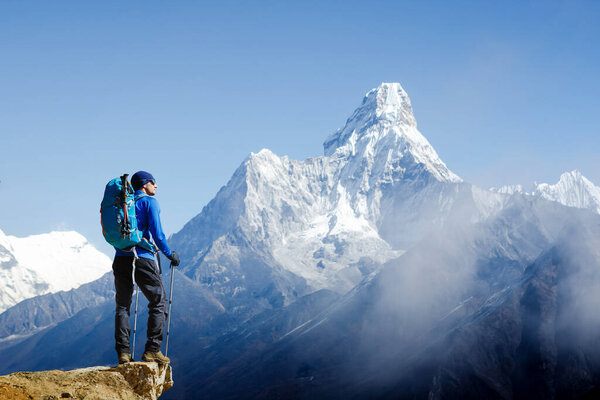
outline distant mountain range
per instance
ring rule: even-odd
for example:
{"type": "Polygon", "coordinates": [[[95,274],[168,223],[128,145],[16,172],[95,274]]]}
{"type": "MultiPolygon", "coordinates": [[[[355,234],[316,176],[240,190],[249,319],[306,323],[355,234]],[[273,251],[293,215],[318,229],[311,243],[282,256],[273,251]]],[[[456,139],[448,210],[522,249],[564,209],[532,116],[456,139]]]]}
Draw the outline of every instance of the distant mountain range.
{"type": "Polygon", "coordinates": [[[75,232],[57,232],[20,238],[6,235],[0,229],[0,312],[1,312],[25,299],[49,293],[54,293],[78,287],[82,284],[96,280],[110,270],[112,262],[106,255],[97,250],[81,235],[75,232]]]}
{"type": "Polygon", "coordinates": [[[528,191],[524,186],[520,185],[504,186],[500,188],[493,188],[490,190],[500,193],[511,194],[516,193],[525,194],[531,196],[538,196],[542,198],[557,202],[567,206],[588,209],[600,214],[600,187],[596,186],[578,171],[564,172],[560,177],[558,183],[553,185],[545,183],[539,184],[535,184],[528,191]]]}
{"type": "MultiPolygon", "coordinates": [[[[418,398],[441,399],[478,398],[579,398],[600,393],[600,328],[598,289],[600,285],[600,220],[596,187],[577,172],[564,174],[557,185],[539,185],[530,192],[518,187],[484,190],[467,183],[450,171],[418,129],[408,96],[398,83],[385,83],[370,91],[342,128],[326,139],[323,156],[300,161],[278,156],[266,149],[249,156],[203,211],[169,239],[184,261],[176,273],[169,357],[173,359],[176,386],[163,396],[168,399],[213,399],[418,398]]],[[[114,362],[112,279],[109,273],[101,279],[63,293],[49,294],[20,302],[0,315],[0,358],[11,361],[0,365],[0,374],[25,369],[68,368],[114,362]]]]}

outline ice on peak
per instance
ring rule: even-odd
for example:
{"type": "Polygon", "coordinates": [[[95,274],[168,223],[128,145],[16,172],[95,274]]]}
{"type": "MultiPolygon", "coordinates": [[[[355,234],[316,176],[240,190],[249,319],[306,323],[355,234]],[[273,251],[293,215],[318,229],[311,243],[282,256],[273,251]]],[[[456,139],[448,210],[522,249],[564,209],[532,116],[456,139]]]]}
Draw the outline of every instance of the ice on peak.
{"type": "Polygon", "coordinates": [[[536,191],[540,192],[551,191],[563,191],[573,190],[573,188],[578,187],[594,191],[597,187],[593,183],[583,176],[581,172],[577,170],[562,173],[557,183],[553,185],[545,183],[543,183],[536,185],[536,191]]]}
{"type": "Polygon", "coordinates": [[[257,152],[258,153],[251,152],[250,157],[260,156],[258,157],[272,156],[276,154],[272,152],[272,151],[266,148],[264,148],[257,152]]]}
{"type": "Polygon", "coordinates": [[[382,83],[380,86],[371,90],[366,94],[361,107],[367,107],[374,110],[377,118],[381,120],[386,120],[390,122],[396,122],[416,127],[416,121],[414,117],[410,100],[406,92],[399,83],[382,83]]]}
{"type": "Polygon", "coordinates": [[[270,150],[265,148],[261,150],[257,153],[251,152],[244,163],[247,171],[266,170],[265,169],[269,170],[276,166],[280,165],[285,157],[280,157],[276,154],[270,150]]]}
{"type": "Polygon", "coordinates": [[[575,170],[568,172],[563,172],[565,173],[561,174],[561,177],[569,175],[575,177],[579,178],[583,177],[582,173],[579,170],[575,169],[575,170]]]}
{"type": "Polygon", "coordinates": [[[373,89],[366,93],[361,104],[348,119],[344,127],[331,135],[326,140],[324,144],[325,155],[331,155],[339,148],[356,138],[352,137],[354,133],[366,131],[369,127],[380,124],[391,125],[398,125],[416,128],[416,121],[414,117],[409,97],[399,83],[383,83],[378,87],[373,89]]]}
{"type": "Polygon", "coordinates": [[[249,156],[246,158],[245,163],[258,164],[277,162],[281,160],[279,156],[267,148],[262,148],[258,153],[251,152],[249,156]]]}
{"type": "Polygon", "coordinates": [[[569,172],[565,172],[561,175],[559,179],[559,183],[562,182],[567,182],[582,181],[587,183],[587,182],[591,183],[588,179],[583,176],[581,172],[576,169],[576,170],[571,171],[569,172]]]}
{"type": "Polygon", "coordinates": [[[327,138],[324,144],[325,156],[343,160],[355,159],[360,165],[367,165],[370,172],[383,174],[388,177],[399,176],[398,172],[412,169],[418,165],[422,166],[439,181],[460,182],[460,178],[450,171],[441,160],[434,149],[424,136],[418,131],[409,97],[399,83],[384,83],[368,92],[360,105],[346,122],[345,126],[327,138]]]}
{"type": "Polygon", "coordinates": [[[595,185],[581,174],[577,169],[570,172],[566,172],[561,175],[559,181],[555,185],[545,184],[539,184],[536,189],[536,193],[542,197],[551,200],[556,201],[567,206],[590,209],[600,214],[600,188],[595,185]]]}

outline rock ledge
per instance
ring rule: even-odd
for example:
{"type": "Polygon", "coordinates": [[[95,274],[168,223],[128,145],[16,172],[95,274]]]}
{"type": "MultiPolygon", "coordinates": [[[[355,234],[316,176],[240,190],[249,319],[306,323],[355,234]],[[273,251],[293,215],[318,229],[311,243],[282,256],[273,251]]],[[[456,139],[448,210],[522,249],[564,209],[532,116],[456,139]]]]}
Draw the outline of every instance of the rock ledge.
{"type": "Polygon", "coordinates": [[[156,400],[164,392],[173,386],[172,373],[170,365],[159,366],[157,363],[134,362],[112,367],[94,367],[65,371],[56,370],[33,372],[18,372],[4,376],[0,376],[0,399],[9,400],[45,400],[68,399],[103,400],[132,400],[147,399],[156,400]]]}

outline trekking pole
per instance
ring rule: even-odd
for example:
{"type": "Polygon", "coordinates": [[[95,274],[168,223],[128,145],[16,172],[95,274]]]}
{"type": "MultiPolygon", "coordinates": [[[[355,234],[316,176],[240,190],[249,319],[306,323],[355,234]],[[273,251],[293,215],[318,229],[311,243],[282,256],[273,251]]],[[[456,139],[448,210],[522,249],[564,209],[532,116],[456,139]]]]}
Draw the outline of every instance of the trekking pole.
{"type": "Polygon", "coordinates": [[[139,289],[139,285],[136,284],[135,277],[135,262],[138,257],[137,258],[137,253],[134,246],[133,250],[134,256],[132,272],[132,281],[133,283],[136,287],[135,306],[134,311],[134,325],[133,332],[132,349],[131,358],[132,356],[132,361],[134,360],[135,350],[135,341],[137,325],[137,315],[138,301],[139,289]]]}
{"type": "Polygon", "coordinates": [[[136,283],[135,307],[134,312],[134,320],[133,335],[132,352],[131,357],[132,355],[132,361],[134,360],[135,348],[135,341],[137,325],[137,313],[138,303],[139,287],[136,283]]]}
{"type": "Polygon", "coordinates": [[[170,265],[171,271],[170,291],[169,298],[168,318],[167,323],[166,343],[165,352],[165,356],[167,356],[168,352],[168,344],[170,327],[171,311],[172,297],[173,291],[173,287],[174,269],[172,261],[170,265]]]}

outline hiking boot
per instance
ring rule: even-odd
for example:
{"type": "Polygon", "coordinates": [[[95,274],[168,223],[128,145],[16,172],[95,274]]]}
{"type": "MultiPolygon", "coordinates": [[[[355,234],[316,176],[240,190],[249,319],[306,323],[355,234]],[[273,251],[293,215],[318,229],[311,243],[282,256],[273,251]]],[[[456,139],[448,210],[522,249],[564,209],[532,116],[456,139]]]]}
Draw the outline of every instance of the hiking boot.
{"type": "Polygon", "coordinates": [[[158,352],[150,352],[146,351],[142,356],[142,360],[146,362],[156,362],[159,364],[166,364],[170,363],[170,359],[162,354],[163,353],[159,350],[158,352]]]}
{"type": "Polygon", "coordinates": [[[119,364],[123,364],[125,363],[132,362],[133,361],[130,353],[119,353],[118,356],[118,360],[119,364]]]}

